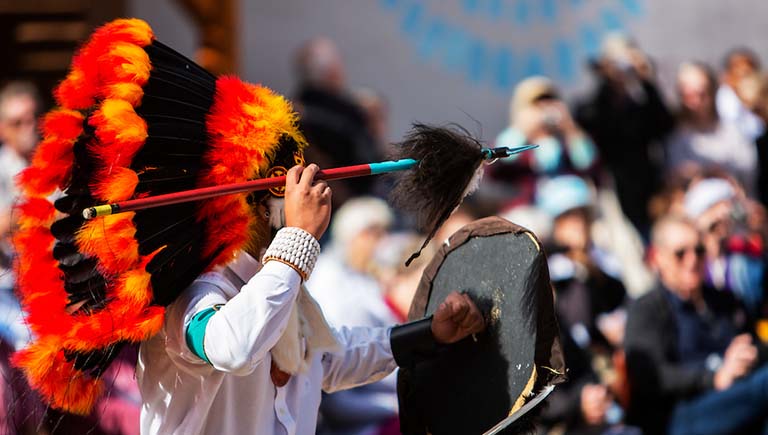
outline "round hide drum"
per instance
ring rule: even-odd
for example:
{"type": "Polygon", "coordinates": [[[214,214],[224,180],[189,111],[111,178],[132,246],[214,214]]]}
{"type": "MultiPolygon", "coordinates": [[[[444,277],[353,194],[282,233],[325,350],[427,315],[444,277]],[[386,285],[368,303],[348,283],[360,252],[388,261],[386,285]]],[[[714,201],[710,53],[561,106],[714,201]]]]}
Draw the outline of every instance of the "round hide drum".
{"type": "Polygon", "coordinates": [[[476,221],[462,228],[447,240],[425,271],[410,310],[409,319],[414,320],[431,315],[451,291],[467,292],[486,318],[487,331],[440,350],[438,358],[426,358],[400,370],[398,387],[401,409],[401,429],[405,435],[466,435],[492,433],[515,433],[527,420],[524,416],[550,392],[555,384],[564,381],[565,369],[559,341],[559,334],[553,308],[553,298],[545,256],[536,237],[527,230],[500,218],[494,217],[476,221]]]}

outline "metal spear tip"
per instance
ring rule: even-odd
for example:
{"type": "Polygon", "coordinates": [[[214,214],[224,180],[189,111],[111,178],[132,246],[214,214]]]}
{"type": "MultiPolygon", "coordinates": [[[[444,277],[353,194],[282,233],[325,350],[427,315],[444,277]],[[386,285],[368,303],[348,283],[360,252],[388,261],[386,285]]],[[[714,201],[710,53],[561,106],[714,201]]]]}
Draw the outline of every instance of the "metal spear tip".
{"type": "Polygon", "coordinates": [[[484,148],[482,151],[484,156],[486,160],[491,160],[501,158],[505,158],[528,150],[533,149],[538,147],[538,145],[532,144],[526,144],[526,145],[515,147],[510,147],[484,148]]]}
{"type": "Polygon", "coordinates": [[[527,144],[527,145],[516,147],[511,148],[507,148],[507,156],[508,156],[519,153],[529,150],[534,149],[538,147],[538,145],[534,144],[527,144]]]}

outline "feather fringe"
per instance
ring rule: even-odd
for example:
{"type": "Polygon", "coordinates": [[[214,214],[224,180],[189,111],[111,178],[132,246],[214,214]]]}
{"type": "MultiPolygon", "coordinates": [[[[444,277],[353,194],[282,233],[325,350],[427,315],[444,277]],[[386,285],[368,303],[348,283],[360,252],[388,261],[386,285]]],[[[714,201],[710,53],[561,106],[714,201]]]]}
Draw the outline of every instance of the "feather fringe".
{"type": "Polygon", "coordinates": [[[83,131],[83,116],[80,112],[64,109],[55,109],[45,116],[42,123],[42,130],[44,138],[38,146],[33,157],[30,167],[24,170],[17,178],[17,182],[22,188],[22,192],[27,195],[40,197],[49,195],[57,188],[63,189],[68,182],[74,158],[72,150],[74,144],[83,131]]]}
{"type": "Polygon", "coordinates": [[[51,406],[74,413],[84,415],[90,412],[103,390],[103,383],[100,379],[88,377],[82,372],[74,368],[74,364],[67,360],[59,342],[53,337],[46,337],[38,340],[27,348],[18,352],[13,356],[12,363],[23,370],[30,385],[48,399],[51,406]]]}
{"type": "MultiPolygon", "coordinates": [[[[208,168],[201,174],[199,186],[203,187],[244,181],[265,176],[284,135],[297,142],[300,152],[306,147],[306,141],[298,129],[297,123],[298,117],[287,100],[281,96],[262,86],[245,83],[234,77],[222,77],[217,80],[215,98],[206,125],[210,139],[210,148],[205,157],[208,168]]],[[[250,240],[255,218],[246,200],[247,193],[217,198],[203,203],[197,213],[198,220],[206,223],[206,227],[215,227],[217,231],[208,231],[203,251],[204,256],[216,255],[210,267],[228,262],[238,249],[242,249],[250,240]]]]}
{"type": "Polygon", "coordinates": [[[24,371],[31,385],[45,397],[53,407],[80,414],[88,414],[103,388],[97,376],[77,369],[67,352],[92,352],[126,341],[139,342],[152,336],[162,327],[164,307],[150,306],[152,298],[151,282],[145,267],[157,252],[144,256],[139,256],[132,214],[112,216],[89,221],[75,234],[80,253],[97,260],[98,271],[109,278],[106,293],[106,305],[94,314],[68,313],[69,300],[62,271],[52,253],[56,240],[50,230],[56,216],[53,206],[45,197],[58,188],[65,189],[72,171],[75,144],[82,138],[85,115],[79,111],[97,107],[87,122],[94,130],[94,138],[87,144],[95,165],[91,188],[97,199],[107,201],[126,199],[134,194],[138,179],[129,164],[147,139],[147,124],[133,109],[140,104],[151,69],[148,55],[142,48],[152,43],[154,37],[148,25],[139,19],[115,20],[99,29],[74,57],[71,71],[54,93],[60,108],[54,110],[45,117],[42,128],[44,137],[29,167],[17,179],[25,198],[18,207],[19,228],[14,237],[18,255],[16,265],[21,303],[28,314],[27,321],[36,338],[30,346],[15,355],[14,364],[24,371]]]}
{"type": "Polygon", "coordinates": [[[106,276],[118,276],[124,271],[133,269],[139,263],[138,244],[134,237],[136,229],[132,221],[135,212],[129,212],[104,217],[87,221],[79,231],[76,236],[77,245],[81,253],[89,257],[98,259],[98,268],[106,276]]]}
{"type": "MultiPolygon", "coordinates": [[[[153,71],[148,53],[160,50],[148,25],[140,20],[117,20],[101,27],[75,55],[70,73],[54,92],[60,108],[49,113],[43,124],[44,139],[30,167],[18,179],[25,197],[18,209],[21,224],[14,238],[19,256],[16,265],[21,302],[28,313],[28,321],[36,339],[29,347],[16,354],[13,363],[23,370],[32,386],[55,407],[80,414],[89,412],[104,387],[97,377],[109,360],[106,356],[116,344],[146,340],[159,331],[164,321],[164,308],[152,303],[162,299],[153,293],[150,262],[170,261],[184,246],[160,244],[149,255],[140,255],[135,214],[131,213],[99,218],[83,223],[75,215],[56,220],[56,211],[46,197],[57,188],[65,189],[74,203],[94,201],[114,202],[136,196],[140,177],[132,168],[147,145],[148,122],[160,116],[142,106],[143,93],[153,71]],[[58,238],[60,243],[75,241],[77,260],[61,267],[52,252],[58,238]],[[75,301],[90,290],[90,284],[98,294],[96,309],[70,311],[69,288],[75,301]],[[91,267],[83,262],[95,262],[94,275],[82,275],[75,291],[68,279],[76,280],[74,269],[91,267]],[[81,172],[73,173],[76,161],[81,172]],[[50,230],[56,224],[56,237],[50,230]]],[[[291,138],[302,152],[307,143],[297,128],[297,116],[288,101],[265,87],[245,83],[233,77],[217,79],[215,96],[205,123],[185,124],[186,131],[207,131],[209,138],[203,169],[196,175],[200,187],[236,182],[265,176],[283,138],[291,138]]],[[[194,216],[205,231],[194,236],[204,241],[201,257],[212,267],[229,261],[236,251],[245,247],[260,228],[245,197],[244,193],[203,202],[194,216]]],[[[147,98],[145,106],[166,104],[147,98]]],[[[150,166],[136,164],[146,171],[150,166]]],[[[198,168],[190,168],[193,177],[198,168]]]]}
{"type": "Polygon", "coordinates": [[[125,48],[125,44],[144,47],[152,43],[154,36],[151,29],[147,23],[138,19],[120,19],[109,23],[96,30],[89,40],[73,58],[71,71],[54,92],[57,103],[64,108],[84,110],[93,106],[98,98],[112,97],[116,96],[114,87],[120,83],[130,83],[135,86],[122,86],[123,90],[131,87],[134,91],[128,99],[126,94],[120,95],[136,107],[141,99],[135,93],[136,87],[141,88],[146,82],[148,75],[143,73],[149,64],[148,59],[143,65],[131,63],[143,59],[135,50],[125,48]]]}

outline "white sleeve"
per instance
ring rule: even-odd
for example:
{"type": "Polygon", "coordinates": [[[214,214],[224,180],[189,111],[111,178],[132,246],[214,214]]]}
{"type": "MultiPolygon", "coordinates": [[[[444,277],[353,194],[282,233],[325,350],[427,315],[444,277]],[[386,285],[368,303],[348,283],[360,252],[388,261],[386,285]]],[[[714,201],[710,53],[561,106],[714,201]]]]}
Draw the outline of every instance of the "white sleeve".
{"type": "Polygon", "coordinates": [[[211,272],[203,275],[195,280],[166,310],[164,327],[166,332],[165,348],[167,353],[176,361],[178,357],[184,362],[198,366],[208,366],[205,362],[189,349],[186,342],[186,328],[195,314],[207,308],[225,304],[227,300],[224,292],[219,285],[221,278],[217,272],[211,272]]]}
{"type": "Polygon", "coordinates": [[[322,358],[323,372],[323,390],[329,393],[350,388],[380,380],[389,374],[397,367],[392,352],[390,342],[390,328],[343,327],[335,333],[340,346],[338,351],[325,353],[322,358]]]}
{"type": "Polygon", "coordinates": [[[301,284],[301,279],[297,272],[289,266],[279,262],[270,261],[243,286],[240,292],[222,306],[210,319],[206,327],[204,342],[205,354],[213,366],[218,370],[239,375],[248,375],[277,342],[286,327],[292,307],[301,284]]]}

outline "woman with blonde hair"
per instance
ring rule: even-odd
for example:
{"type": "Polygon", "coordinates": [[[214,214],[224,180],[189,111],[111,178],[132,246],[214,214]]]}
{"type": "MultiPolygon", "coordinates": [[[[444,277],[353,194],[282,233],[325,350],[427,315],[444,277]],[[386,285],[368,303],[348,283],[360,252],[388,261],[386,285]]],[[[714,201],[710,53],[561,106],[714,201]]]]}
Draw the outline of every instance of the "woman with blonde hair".
{"type": "Polygon", "coordinates": [[[555,85],[550,79],[540,76],[533,76],[524,80],[517,85],[510,103],[510,125],[497,136],[496,146],[515,147],[529,142],[540,146],[531,152],[511,158],[490,167],[490,176],[506,186],[502,209],[532,202],[538,183],[556,175],[573,174],[583,177],[594,176],[598,158],[596,148],[589,138],[574,121],[567,107],[561,98],[555,85]]]}

